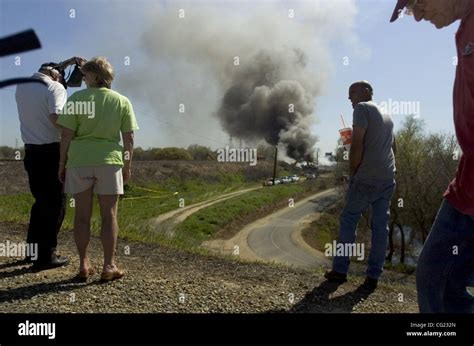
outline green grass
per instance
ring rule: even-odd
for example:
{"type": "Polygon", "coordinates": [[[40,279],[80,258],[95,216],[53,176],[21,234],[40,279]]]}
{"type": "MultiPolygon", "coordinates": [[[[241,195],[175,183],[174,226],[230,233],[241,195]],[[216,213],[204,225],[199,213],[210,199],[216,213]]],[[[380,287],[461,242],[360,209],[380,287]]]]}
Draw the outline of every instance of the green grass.
{"type": "Polygon", "coordinates": [[[267,188],[256,190],[218,203],[198,211],[190,216],[177,227],[176,237],[182,242],[187,243],[195,246],[210,238],[219,230],[228,225],[232,222],[240,219],[244,219],[248,216],[264,208],[288,199],[308,190],[308,184],[298,184],[278,185],[267,188]]]}
{"type": "Polygon", "coordinates": [[[314,236],[317,250],[324,252],[326,248],[325,247],[326,244],[331,243],[337,238],[338,234],[339,220],[337,215],[325,213],[321,213],[321,216],[319,220],[312,222],[309,228],[303,231],[304,232],[310,232],[310,234],[310,236],[314,236]],[[312,229],[316,229],[316,232],[311,232],[309,231],[312,229]]]}
{"type": "MultiPolygon", "coordinates": [[[[158,184],[149,184],[145,186],[128,186],[125,191],[125,195],[119,202],[118,221],[120,230],[119,237],[125,239],[150,242],[165,242],[174,244],[176,240],[166,240],[161,236],[157,235],[146,227],[146,221],[169,211],[179,208],[180,199],[183,198],[185,205],[197,203],[212,197],[246,188],[257,186],[257,183],[245,182],[242,176],[237,174],[221,175],[219,182],[210,184],[196,179],[189,179],[181,181],[177,179],[168,179],[158,184]],[[177,191],[178,195],[173,194],[177,191]]],[[[22,223],[28,223],[30,210],[34,200],[30,194],[17,194],[13,195],[0,195],[0,221],[8,221],[22,223]]],[[[93,213],[91,220],[91,226],[93,234],[98,234],[100,230],[100,216],[97,198],[94,198],[93,213]]],[[[71,196],[68,196],[66,216],[63,225],[63,229],[73,229],[74,209],[72,205],[71,196]]]]}
{"type": "MultiPolygon", "coordinates": [[[[218,182],[211,183],[196,179],[190,179],[182,180],[173,178],[162,181],[158,184],[148,184],[144,186],[131,185],[126,188],[124,197],[119,202],[118,221],[120,230],[118,235],[122,239],[167,245],[198,251],[200,243],[209,238],[217,231],[233,222],[250,217],[255,213],[295,196],[314,191],[321,188],[313,182],[306,182],[295,184],[279,185],[256,190],[221,202],[201,210],[187,218],[178,228],[174,237],[169,237],[153,230],[148,221],[153,218],[170,211],[179,208],[180,198],[183,198],[186,206],[204,201],[217,196],[246,188],[260,186],[260,182],[246,182],[241,174],[223,174],[218,182]]],[[[0,195],[0,221],[11,221],[25,224],[29,222],[29,213],[34,199],[30,194],[0,195]]],[[[97,198],[94,198],[91,226],[93,234],[100,234],[100,216],[97,198]]],[[[74,208],[71,199],[68,195],[66,216],[63,225],[63,229],[73,229],[74,208]]]]}
{"type": "MultiPolygon", "coordinates": [[[[311,223],[310,226],[303,230],[303,235],[306,239],[312,237],[311,244],[318,250],[324,253],[326,244],[329,244],[338,239],[339,219],[339,215],[329,212],[331,213],[322,213],[320,219],[311,223]]],[[[415,267],[402,263],[394,264],[385,262],[384,269],[407,274],[411,274],[415,272],[415,267]]],[[[362,263],[367,263],[368,254],[366,254],[365,259],[362,263]]],[[[366,245],[370,243],[370,239],[363,241],[366,245]]],[[[365,250],[370,251],[370,248],[365,250]]]]}

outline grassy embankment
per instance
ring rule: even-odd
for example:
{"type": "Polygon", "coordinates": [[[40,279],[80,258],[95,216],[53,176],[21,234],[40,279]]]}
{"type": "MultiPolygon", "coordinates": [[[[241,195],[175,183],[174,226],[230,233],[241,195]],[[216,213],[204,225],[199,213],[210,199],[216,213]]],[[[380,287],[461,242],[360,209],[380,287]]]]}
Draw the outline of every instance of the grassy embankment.
{"type": "Polygon", "coordinates": [[[289,184],[272,186],[250,192],[224,201],[213,205],[194,213],[178,226],[176,236],[181,243],[196,245],[211,238],[219,231],[225,230],[225,237],[230,237],[243,226],[257,219],[265,216],[279,209],[289,205],[291,197],[296,202],[307,196],[311,195],[330,187],[331,178],[322,178],[319,180],[313,180],[289,184]]]}
{"type": "MultiPolygon", "coordinates": [[[[218,182],[208,183],[198,179],[168,179],[160,184],[147,184],[143,186],[131,186],[127,189],[125,197],[119,203],[118,219],[120,228],[119,238],[155,243],[169,244],[184,248],[195,248],[203,241],[210,238],[219,230],[229,225],[244,224],[252,221],[288,204],[289,198],[297,199],[325,188],[327,183],[318,180],[277,186],[260,189],[223,201],[201,210],[192,215],[179,225],[175,237],[171,238],[156,232],[148,226],[147,221],[169,211],[179,208],[180,197],[184,199],[186,205],[197,203],[219,195],[246,188],[258,186],[258,182],[248,182],[239,174],[223,174],[218,182]],[[174,195],[177,190],[178,194],[174,195]]],[[[29,212],[33,199],[30,194],[0,195],[0,220],[28,224],[29,212]]],[[[91,223],[93,233],[98,234],[100,230],[100,217],[97,200],[94,198],[94,210],[91,223]]],[[[70,195],[68,201],[66,217],[63,225],[63,229],[72,229],[74,209],[70,195]]]]}
{"type": "MultiPolygon", "coordinates": [[[[324,253],[326,244],[332,244],[334,240],[338,240],[339,220],[339,213],[342,208],[342,204],[335,206],[329,210],[320,214],[319,220],[314,221],[302,231],[302,236],[309,245],[318,250],[324,253]]],[[[367,264],[368,255],[370,250],[370,231],[366,224],[366,220],[362,217],[358,227],[356,242],[360,242],[366,244],[365,249],[365,256],[362,263],[367,264]]],[[[415,267],[402,263],[385,263],[384,268],[389,270],[409,274],[414,273],[415,267]]]]}
{"type": "MultiPolygon", "coordinates": [[[[119,237],[126,239],[151,242],[159,241],[152,231],[144,227],[145,221],[172,210],[179,208],[180,201],[182,197],[186,205],[200,202],[212,197],[246,188],[258,186],[258,182],[246,182],[240,174],[227,174],[221,176],[219,181],[212,183],[205,183],[197,179],[188,179],[184,180],[168,179],[159,184],[147,184],[143,186],[132,185],[127,188],[124,197],[119,203],[118,220],[120,228],[119,237]]],[[[16,222],[25,224],[29,222],[29,212],[34,199],[30,194],[26,193],[6,195],[0,195],[0,221],[16,222]]],[[[66,216],[63,225],[63,229],[72,229],[74,212],[72,196],[68,196],[66,216]]],[[[100,231],[100,216],[97,198],[94,198],[93,215],[91,221],[92,232],[96,234],[100,231]]]]}

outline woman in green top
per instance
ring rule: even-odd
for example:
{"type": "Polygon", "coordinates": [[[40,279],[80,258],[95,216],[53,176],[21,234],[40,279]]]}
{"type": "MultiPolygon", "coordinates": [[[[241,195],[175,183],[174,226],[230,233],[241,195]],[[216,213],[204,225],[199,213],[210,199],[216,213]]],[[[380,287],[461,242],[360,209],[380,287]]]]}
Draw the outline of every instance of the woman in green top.
{"type": "Polygon", "coordinates": [[[85,63],[81,68],[87,88],[73,94],[68,100],[57,122],[62,128],[60,159],[59,178],[65,185],[65,192],[73,194],[75,202],[74,235],[80,259],[80,270],[78,276],[85,279],[94,273],[87,252],[90,236],[90,224],[94,192],[98,197],[101,215],[101,238],[104,254],[104,262],[101,279],[106,281],[121,278],[125,274],[115,265],[114,256],[118,234],[117,211],[119,194],[123,194],[123,183],[130,179],[133,150],[134,132],[138,127],[130,100],[110,88],[113,78],[113,68],[105,57],[97,57],[85,63]],[[123,140],[123,148],[120,144],[120,133],[123,140]]]}

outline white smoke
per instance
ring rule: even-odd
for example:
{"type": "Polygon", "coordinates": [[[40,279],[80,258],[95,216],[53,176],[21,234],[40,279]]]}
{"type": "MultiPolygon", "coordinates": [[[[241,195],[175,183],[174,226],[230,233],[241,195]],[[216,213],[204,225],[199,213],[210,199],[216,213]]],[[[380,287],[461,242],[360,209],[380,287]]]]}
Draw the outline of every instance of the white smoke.
{"type": "MultiPolygon", "coordinates": [[[[273,144],[275,140],[269,140],[269,133],[260,133],[265,124],[256,132],[251,132],[252,122],[245,124],[240,129],[237,122],[228,122],[219,112],[224,96],[234,86],[247,78],[253,83],[249,88],[259,87],[257,94],[266,93],[274,98],[282,95],[273,93],[274,87],[278,86],[277,91],[295,87],[301,93],[294,96],[304,111],[298,115],[299,121],[290,121],[285,131],[277,134],[286,146],[288,156],[300,158],[315,143],[315,137],[309,130],[314,120],[317,98],[327,81],[335,64],[330,55],[330,43],[341,42],[355,46],[359,45],[357,38],[353,33],[353,22],[357,11],[353,0],[320,1],[264,2],[216,2],[212,5],[192,2],[182,3],[175,2],[155,8],[146,16],[147,27],[140,40],[138,48],[146,55],[140,66],[134,66],[130,73],[120,76],[119,87],[125,94],[148,104],[158,117],[208,137],[222,137],[222,128],[234,136],[257,142],[261,139],[273,144]],[[272,59],[272,69],[265,71],[255,61],[262,53],[272,59]],[[297,52],[305,62],[297,68],[291,64],[292,52],[297,52]],[[255,77],[263,73],[272,83],[268,85],[255,83],[255,77]],[[178,114],[179,104],[185,104],[186,113],[178,114]]],[[[168,145],[187,145],[199,142],[199,138],[165,131],[156,135],[166,138],[168,145]]],[[[264,117],[259,121],[269,120],[264,117]]]]}

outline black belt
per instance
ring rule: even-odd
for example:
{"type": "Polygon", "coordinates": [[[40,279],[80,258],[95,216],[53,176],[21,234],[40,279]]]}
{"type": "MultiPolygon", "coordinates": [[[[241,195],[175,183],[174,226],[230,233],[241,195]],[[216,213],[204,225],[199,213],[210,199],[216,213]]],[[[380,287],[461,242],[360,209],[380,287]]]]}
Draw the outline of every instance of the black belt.
{"type": "Polygon", "coordinates": [[[59,149],[60,145],[60,143],[59,142],[56,142],[52,143],[39,145],[33,144],[25,144],[25,150],[39,151],[55,149],[59,149]]]}

